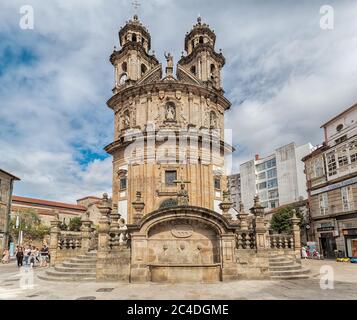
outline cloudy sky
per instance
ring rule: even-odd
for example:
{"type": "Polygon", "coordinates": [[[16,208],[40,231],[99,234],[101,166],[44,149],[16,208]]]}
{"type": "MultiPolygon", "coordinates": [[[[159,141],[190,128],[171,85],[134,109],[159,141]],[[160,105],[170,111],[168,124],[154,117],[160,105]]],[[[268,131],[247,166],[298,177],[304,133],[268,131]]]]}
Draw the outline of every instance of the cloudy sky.
{"type": "MultiPolygon", "coordinates": [[[[2,0],[0,6],[0,167],[20,177],[22,181],[17,183],[14,194],[63,201],[72,201],[85,195],[100,195],[104,192],[111,193],[111,159],[102,148],[113,140],[113,113],[106,105],[113,86],[113,69],[108,60],[114,45],[119,46],[117,32],[133,14],[132,0],[2,0]],[[21,5],[31,5],[34,10],[34,30],[22,30],[19,25],[21,5]]],[[[215,31],[217,36],[217,49],[222,48],[227,61],[223,74],[223,82],[227,97],[232,103],[232,108],[226,115],[226,128],[233,128],[233,143],[237,150],[233,161],[237,171],[241,162],[252,158],[254,154],[268,155],[277,147],[294,141],[299,145],[310,141],[314,146],[322,141],[321,124],[357,101],[357,0],[312,0],[300,1],[278,0],[265,1],[244,0],[240,1],[144,0],[139,10],[140,18],[150,31],[152,38],[152,47],[162,62],[164,50],[170,50],[176,59],[182,54],[185,33],[195,24],[198,13],[215,31]],[[328,30],[320,29],[320,6],[330,4],[334,10],[334,29],[328,30]]]]}

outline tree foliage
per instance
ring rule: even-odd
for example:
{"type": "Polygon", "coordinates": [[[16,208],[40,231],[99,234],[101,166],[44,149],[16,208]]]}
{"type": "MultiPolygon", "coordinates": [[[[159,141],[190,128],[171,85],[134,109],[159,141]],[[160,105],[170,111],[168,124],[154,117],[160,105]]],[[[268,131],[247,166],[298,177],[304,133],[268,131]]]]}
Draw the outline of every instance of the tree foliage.
{"type": "Polygon", "coordinates": [[[81,218],[79,217],[75,217],[71,219],[69,223],[68,229],[71,231],[80,231],[81,225],[81,218]]]}
{"type": "Polygon", "coordinates": [[[17,217],[12,218],[10,222],[10,235],[14,238],[18,238],[20,230],[24,231],[23,232],[23,237],[25,241],[30,240],[39,239],[43,239],[46,234],[47,236],[50,232],[50,228],[42,224],[39,216],[34,209],[28,209],[30,210],[23,211],[19,213],[19,225],[16,229],[16,221],[17,217]]]}
{"type": "Polygon", "coordinates": [[[270,224],[271,229],[280,234],[281,233],[290,233],[292,230],[292,223],[291,218],[293,217],[294,209],[296,210],[296,214],[299,219],[300,217],[300,222],[301,224],[302,214],[300,209],[293,206],[288,206],[286,207],[280,208],[277,212],[273,214],[270,224]]]}

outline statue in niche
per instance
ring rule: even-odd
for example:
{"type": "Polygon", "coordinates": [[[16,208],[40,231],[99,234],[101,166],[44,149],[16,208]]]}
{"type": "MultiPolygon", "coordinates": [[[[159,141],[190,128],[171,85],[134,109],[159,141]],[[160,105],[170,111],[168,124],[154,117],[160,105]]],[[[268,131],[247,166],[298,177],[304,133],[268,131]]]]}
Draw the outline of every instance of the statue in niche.
{"type": "Polygon", "coordinates": [[[211,111],[210,114],[210,127],[212,128],[216,128],[217,126],[217,117],[214,111],[211,111]]]}
{"type": "Polygon", "coordinates": [[[123,128],[127,128],[130,127],[130,117],[129,112],[130,111],[126,110],[123,115],[123,128]]]}
{"type": "Polygon", "coordinates": [[[166,121],[176,121],[176,108],[174,104],[175,103],[169,102],[166,106],[166,110],[165,117],[166,121]]]}

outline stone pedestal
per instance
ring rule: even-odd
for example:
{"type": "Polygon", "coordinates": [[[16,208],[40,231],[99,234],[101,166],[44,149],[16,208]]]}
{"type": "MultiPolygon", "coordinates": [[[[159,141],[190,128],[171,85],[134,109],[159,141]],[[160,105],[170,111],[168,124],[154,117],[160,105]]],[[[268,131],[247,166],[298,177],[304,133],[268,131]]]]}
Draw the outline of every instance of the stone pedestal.
{"type": "Polygon", "coordinates": [[[294,246],[294,250],[296,258],[297,261],[301,262],[301,239],[299,223],[300,223],[300,217],[299,219],[296,215],[296,211],[294,209],[294,213],[292,218],[291,219],[293,226],[293,234],[294,246]]]}
{"type": "Polygon", "coordinates": [[[254,198],[254,206],[250,209],[254,216],[253,224],[253,228],[255,233],[256,239],[256,252],[267,249],[267,243],[266,238],[267,232],[264,214],[264,208],[260,203],[259,197],[257,194],[254,198]]]}
{"type": "Polygon", "coordinates": [[[59,220],[58,216],[58,212],[55,213],[55,218],[54,220],[49,223],[51,223],[50,240],[50,245],[49,249],[51,256],[51,266],[53,266],[56,264],[57,256],[58,244],[60,232],[60,227],[61,223],[59,220]]]}
{"type": "Polygon", "coordinates": [[[222,211],[222,216],[226,218],[228,220],[232,220],[232,217],[230,213],[229,215],[229,210],[233,207],[233,203],[230,201],[229,200],[229,192],[225,191],[223,193],[223,200],[219,205],[219,206],[222,211]]]}
{"type": "Polygon", "coordinates": [[[109,248],[109,236],[110,224],[109,215],[111,212],[111,207],[109,203],[108,196],[104,193],[102,201],[98,208],[101,214],[101,218],[99,220],[98,241],[98,252],[107,252],[109,248]]]}
{"type": "Polygon", "coordinates": [[[136,212],[134,216],[134,222],[135,224],[139,224],[142,218],[143,217],[142,212],[145,206],[145,204],[142,199],[141,194],[142,193],[138,191],[136,194],[136,199],[133,203],[132,201],[132,205],[136,212]]]}
{"type": "Polygon", "coordinates": [[[88,215],[86,215],[81,218],[81,233],[82,241],[81,248],[84,253],[88,252],[90,248],[91,242],[91,234],[92,222],[93,221],[89,220],[88,215]]]}
{"type": "Polygon", "coordinates": [[[239,220],[240,224],[240,230],[244,231],[248,231],[249,230],[248,217],[249,214],[245,212],[243,203],[241,201],[240,203],[240,210],[238,215],[237,213],[237,219],[239,220]]]}

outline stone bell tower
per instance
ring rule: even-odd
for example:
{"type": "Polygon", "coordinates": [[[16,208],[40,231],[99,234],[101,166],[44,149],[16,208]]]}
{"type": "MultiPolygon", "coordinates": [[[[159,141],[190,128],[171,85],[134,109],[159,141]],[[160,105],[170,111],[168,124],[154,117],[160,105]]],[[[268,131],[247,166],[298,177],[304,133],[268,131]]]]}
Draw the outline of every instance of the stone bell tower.
{"type": "Polygon", "coordinates": [[[189,71],[194,78],[216,89],[221,89],[221,70],[225,63],[225,59],[222,54],[215,51],[216,36],[213,30],[211,30],[207,24],[202,22],[201,17],[198,17],[196,26],[195,24],[192,30],[186,34],[185,41],[185,50],[188,56],[183,56],[177,64],[189,71]]]}
{"type": "Polygon", "coordinates": [[[202,23],[200,18],[185,39],[186,56],[182,57],[176,67],[176,77],[174,73],[174,56],[165,52],[166,63],[165,74],[163,76],[162,67],[154,55],[150,55],[151,36],[136,15],[119,32],[121,49],[112,53],[110,60],[115,69],[115,85],[112,96],[107,103],[114,113],[114,141],[104,149],[113,156],[113,203],[117,205],[119,213],[130,223],[140,220],[140,215],[145,215],[158,209],[177,205],[180,192],[186,194],[190,205],[210,209],[222,214],[219,204],[223,201],[223,192],[226,188],[226,177],[224,173],[224,155],[233,149],[224,142],[224,112],[230,107],[230,103],[224,96],[221,86],[220,71],[225,61],[223,55],[215,52],[215,35],[208,25],[202,23]],[[179,181],[186,181],[184,191],[179,181]],[[138,204],[146,204],[137,212],[138,204]]]}
{"type": "Polygon", "coordinates": [[[148,31],[139,20],[138,16],[134,15],[133,19],[128,21],[125,26],[120,29],[119,34],[119,42],[122,48],[118,51],[114,49],[114,51],[110,58],[110,60],[115,70],[115,85],[113,91],[115,93],[123,86],[133,85],[139,80],[143,78],[149,71],[159,64],[158,60],[154,56],[149,54],[151,47],[151,37],[148,31]]]}

